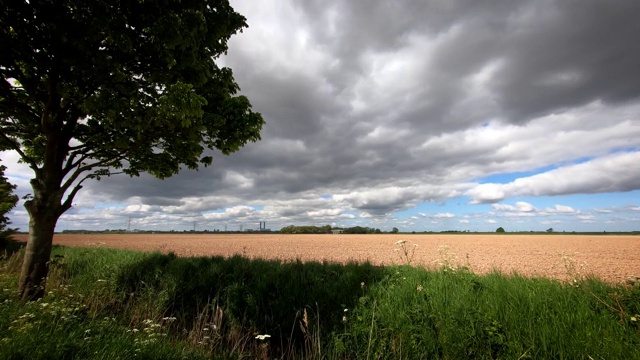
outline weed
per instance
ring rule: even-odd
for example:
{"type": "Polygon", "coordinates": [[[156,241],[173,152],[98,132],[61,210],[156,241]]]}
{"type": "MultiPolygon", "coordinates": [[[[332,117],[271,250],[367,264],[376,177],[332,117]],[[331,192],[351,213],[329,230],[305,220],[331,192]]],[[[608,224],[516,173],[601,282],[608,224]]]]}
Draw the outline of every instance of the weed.
{"type": "Polygon", "coordinates": [[[443,272],[452,272],[454,273],[458,271],[465,270],[469,270],[469,259],[467,254],[467,266],[463,266],[458,262],[456,253],[450,251],[450,245],[442,245],[438,247],[439,259],[433,260],[443,272]]]}
{"type": "Polygon", "coordinates": [[[574,286],[578,285],[586,280],[586,273],[587,265],[585,261],[579,264],[576,263],[575,257],[577,253],[570,254],[560,253],[561,258],[567,281],[574,286]]]}
{"type": "Polygon", "coordinates": [[[416,249],[418,245],[410,241],[406,240],[400,240],[395,243],[396,247],[397,246],[394,250],[398,255],[400,259],[402,264],[405,265],[410,266],[414,258],[416,249]]]}

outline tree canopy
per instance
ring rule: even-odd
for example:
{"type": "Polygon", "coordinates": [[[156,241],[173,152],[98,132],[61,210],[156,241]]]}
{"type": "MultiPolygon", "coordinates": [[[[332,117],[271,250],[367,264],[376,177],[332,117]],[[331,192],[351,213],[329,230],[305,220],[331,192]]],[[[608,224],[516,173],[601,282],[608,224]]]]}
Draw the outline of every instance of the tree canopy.
{"type": "MultiPolygon", "coordinates": [[[[254,112],[248,99],[238,94],[239,88],[230,69],[218,66],[215,61],[227,51],[228,39],[247,25],[244,17],[236,12],[226,0],[34,0],[28,1],[0,0],[2,5],[0,39],[0,147],[14,150],[33,171],[33,198],[24,203],[31,218],[26,262],[30,252],[42,250],[41,261],[49,261],[45,244],[35,245],[37,238],[51,238],[57,218],[69,209],[84,180],[121,173],[136,176],[146,171],[162,179],[176,174],[184,167],[192,169],[212,164],[212,157],[205,149],[216,149],[225,154],[230,154],[249,142],[259,140],[263,121],[259,113],[254,112]]],[[[28,279],[37,282],[43,279],[28,279]]]]}

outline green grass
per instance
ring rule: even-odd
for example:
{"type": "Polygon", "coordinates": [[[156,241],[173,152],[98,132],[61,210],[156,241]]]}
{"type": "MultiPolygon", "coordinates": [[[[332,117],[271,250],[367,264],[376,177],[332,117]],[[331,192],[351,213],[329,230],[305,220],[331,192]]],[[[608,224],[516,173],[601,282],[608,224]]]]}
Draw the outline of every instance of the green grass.
{"type": "Polygon", "coordinates": [[[20,259],[19,252],[0,261],[0,359],[176,359],[221,358],[398,359],[615,359],[640,359],[640,285],[612,286],[594,279],[584,279],[568,284],[546,279],[530,279],[514,275],[493,274],[480,276],[450,265],[444,254],[440,271],[430,271],[405,265],[385,267],[354,263],[349,264],[286,262],[247,259],[242,257],[179,258],[173,255],[151,254],[102,248],[54,248],[46,297],[37,302],[19,302],[16,288],[20,259]],[[255,337],[269,334],[263,341],[255,337]]]}

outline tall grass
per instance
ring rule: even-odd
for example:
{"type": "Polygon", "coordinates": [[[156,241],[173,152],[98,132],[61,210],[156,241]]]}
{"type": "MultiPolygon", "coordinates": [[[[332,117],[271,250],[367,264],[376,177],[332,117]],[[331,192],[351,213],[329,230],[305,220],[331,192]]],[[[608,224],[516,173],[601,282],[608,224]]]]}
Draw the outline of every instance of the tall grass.
{"type": "Polygon", "coordinates": [[[452,263],[451,256],[444,254],[436,271],[405,265],[385,267],[354,263],[349,264],[286,262],[247,259],[243,257],[178,258],[174,255],[152,254],[101,248],[54,248],[47,295],[38,302],[25,303],[18,300],[16,289],[20,253],[5,257],[0,263],[0,358],[14,359],[221,358],[354,359],[515,359],[640,358],[640,285],[612,286],[594,279],[582,278],[568,283],[496,273],[480,276],[452,263]]]}
{"type": "Polygon", "coordinates": [[[621,359],[640,358],[640,336],[635,316],[640,310],[640,292],[638,288],[611,287],[596,280],[586,280],[576,287],[545,279],[529,279],[515,275],[507,276],[496,273],[485,276],[478,276],[464,271],[455,273],[448,271],[430,272],[408,267],[387,268],[385,278],[362,297],[357,307],[351,310],[343,331],[333,334],[331,354],[341,358],[454,359],[475,358],[534,359],[621,359]]]}

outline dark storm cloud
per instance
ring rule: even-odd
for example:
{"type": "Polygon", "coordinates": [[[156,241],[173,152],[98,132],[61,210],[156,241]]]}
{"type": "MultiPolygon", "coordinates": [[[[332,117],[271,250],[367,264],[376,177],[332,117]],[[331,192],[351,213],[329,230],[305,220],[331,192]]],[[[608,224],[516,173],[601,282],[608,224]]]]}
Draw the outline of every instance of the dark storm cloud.
{"type": "Polygon", "coordinates": [[[506,113],[518,121],[526,120],[530,117],[568,108],[596,100],[615,103],[637,99],[640,93],[640,84],[634,77],[640,63],[640,48],[634,45],[634,40],[640,36],[640,24],[637,20],[640,13],[640,3],[636,1],[617,1],[607,2],[593,1],[565,1],[533,3],[511,27],[512,35],[506,41],[506,64],[500,75],[495,87],[499,94],[506,113]]]}
{"type": "Polygon", "coordinates": [[[448,128],[486,120],[481,117],[451,113],[466,91],[465,78],[475,73],[492,61],[499,61],[501,65],[494,75],[489,87],[501,107],[490,114],[478,114],[497,117],[507,121],[523,122],[538,116],[599,100],[615,102],[637,99],[640,86],[633,75],[640,63],[640,49],[630,43],[640,36],[640,23],[636,20],[640,11],[640,3],[633,1],[604,2],[600,1],[456,2],[438,2],[338,1],[334,2],[297,2],[314,26],[311,30],[318,42],[326,44],[326,49],[339,58],[342,72],[330,74],[330,79],[353,78],[353,72],[367,75],[361,59],[364,55],[374,53],[397,52],[408,46],[411,38],[444,40],[422,54],[424,61],[415,70],[425,85],[414,90],[419,101],[396,120],[407,121],[411,126],[436,131],[440,125],[448,128]]]}

